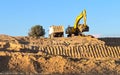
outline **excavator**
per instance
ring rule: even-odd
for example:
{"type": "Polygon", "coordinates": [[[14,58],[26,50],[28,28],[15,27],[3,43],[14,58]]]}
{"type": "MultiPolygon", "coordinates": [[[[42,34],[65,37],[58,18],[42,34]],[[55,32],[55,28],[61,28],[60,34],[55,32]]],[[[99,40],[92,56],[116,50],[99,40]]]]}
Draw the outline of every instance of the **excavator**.
{"type": "Polygon", "coordinates": [[[84,36],[83,32],[88,32],[89,30],[89,28],[86,23],[86,10],[85,9],[80,13],[81,14],[77,16],[74,24],[74,27],[67,26],[69,27],[66,29],[66,34],[69,34],[67,35],[68,37],[75,36],[80,36],[78,35],[83,36],[84,36]],[[79,24],[79,23],[82,18],[83,18],[84,22],[84,24],[79,24]]]}

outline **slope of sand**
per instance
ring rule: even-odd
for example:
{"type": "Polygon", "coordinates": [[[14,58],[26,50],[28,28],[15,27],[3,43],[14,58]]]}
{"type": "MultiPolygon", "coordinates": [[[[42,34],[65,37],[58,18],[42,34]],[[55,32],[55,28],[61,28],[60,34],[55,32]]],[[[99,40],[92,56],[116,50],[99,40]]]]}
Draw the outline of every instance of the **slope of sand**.
{"type": "Polygon", "coordinates": [[[4,52],[0,52],[0,65],[1,69],[0,67],[0,72],[4,74],[8,73],[13,74],[17,73],[18,74],[39,74],[37,73],[42,74],[75,74],[96,75],[100,74],[99,75],[107,74],[105,75],[115,75],[120,74],[120,59],[113,59],[109,58],[105,59],[92,59],[82,58],[78,59],[70,58],[59,56],[43,55],[45,54],[39,53],[35,54],[31,53],[16,53],[10,52],[12,53],[4,52]]]}
{"type": "Polygon", "coordinates": [[[87,37],[83,38],[82,37],[66,38],[52,38],[54,39],[46,38],[42,38],[38,39],[27,37],[13,37],[6,35],[0,35],[0,74],[53,74],[57,75],[59,74],[64,75],[62,74],[73,75],[77,74],[86,75],[119,75],[120,73],[120,58],[112,58],[108,57],[104,58],[90,58],[92,59],[86,58],[75,58],[58,55],[51,55],[47,54],[44,52],[32,50],[32,49],[27,46],[45,46],[52,45],[50,46],[57,45],[93,45],[97,44],[100,45],[104,45],[105,43],[105,42],[98,40],[94,38],[87,37]],[[23,50],[24,48],[24,52],[23,50]]]}

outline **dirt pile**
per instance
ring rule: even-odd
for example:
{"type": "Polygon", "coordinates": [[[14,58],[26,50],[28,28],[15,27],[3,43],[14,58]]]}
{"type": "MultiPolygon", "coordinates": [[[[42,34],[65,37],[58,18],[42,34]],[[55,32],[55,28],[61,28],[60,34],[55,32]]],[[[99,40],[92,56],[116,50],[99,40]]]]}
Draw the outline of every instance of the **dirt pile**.
{"type": "Polygon", "coordinates": [[[36,73],[36,71],[35,71],[33,63],[30,59],[30,57],[23,55],[18,54],[16,55],[12,55],[10,60],[9,61],[8,65],[9,71],[14,72],[18,72],[27,73],[31,73],[29,72],[33,73],[36,73]]]}
{"type": "Polygon", "coordinates": [[[9,53],[9,56],[7,52],[5,56],[0,56],[0,61],[1,59],[0,65],[1,69],[0,67],[0,72],[4,74],[8,73],[13,74],[17,74],[15,73],[20,74],[67,74],[71,75],[75,74],[92,75],[97,75],[95,74],[104,75],[102,74],[111,75],[115,75],[120,74],[120,59],[113,59],[109,58],[105,59],[95,59],[79,58],[81,59],[70,58],[59,56],[52,56],[50,55],[46,56],[42,56],[31,54],[13,53],[9,53]]]}
{"type": "Polygon", "coordinates": [[[43,38],[37,39],[29,37],[14,37],[6,35],[0,35],[0,73],[5,74],[63,74],[61,75],[66,74],[73,75],[73,74],[92,75],[105,75],[103,74],[110,75],[115,75],[120,74],[120,48],[119,46],[113,47],[107,46],[104,44],[106,43],[95,38],[87,37],[82,37],[62,38],[51,38],[53,39],[47,38],[43,38]]]}
{"type": "Polygon", "coordinates": [[[22,47],[21,48],[21,43],[19,43],[19,41],[14,37],[6,35],[0,35],[0,50],[14,50],[19,51],[22,47]]]}

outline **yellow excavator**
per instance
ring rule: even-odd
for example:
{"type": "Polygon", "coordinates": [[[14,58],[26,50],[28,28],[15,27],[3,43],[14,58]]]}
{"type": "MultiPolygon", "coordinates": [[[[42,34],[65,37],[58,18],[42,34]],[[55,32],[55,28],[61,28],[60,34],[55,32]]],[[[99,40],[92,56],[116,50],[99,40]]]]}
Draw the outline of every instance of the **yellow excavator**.
{"type": "Polygon", "coordinates": [[[74,27],[67,26],[69,27],[66,29],[66,34],[69,34],[67,35],[68,37],[75,36],[80,36],[78,35],[83,36],[82,32],[83,33],[84,32],[88,32],[89,30],[89,28],[86,24],[86,10],[85,9],[80,13],[81,14],[77,16],[74,24],[74,27]],[[84,24],[79,24],[79,23],[82,18],[83,18],[84,22],[84,24]]]}

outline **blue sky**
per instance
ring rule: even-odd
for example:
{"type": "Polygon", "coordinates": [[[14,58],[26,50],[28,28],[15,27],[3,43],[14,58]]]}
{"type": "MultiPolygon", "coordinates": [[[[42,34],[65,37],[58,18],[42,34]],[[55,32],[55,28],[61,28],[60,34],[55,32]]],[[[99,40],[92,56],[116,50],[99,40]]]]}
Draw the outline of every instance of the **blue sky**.
{"type": "Polygon", "coordinates": [[[120,0],[81,0],[0,0],[0,34],[5,34],[15,36],[27,36],[29,29],[33,26],[38,24],[43,26],[46,31],[46,36],[48,36],[48,32],[49,26],[54,25],[63,25],[65,29],[68,25],[73,26],[76,16],[80,14],[80,12],[84,9],[86,9],[87,13],[87,24],[90,28],[90,31],[86,34],[105,36],[120,36],[120,29],[119,31],[120,25],[120,0]]]}

